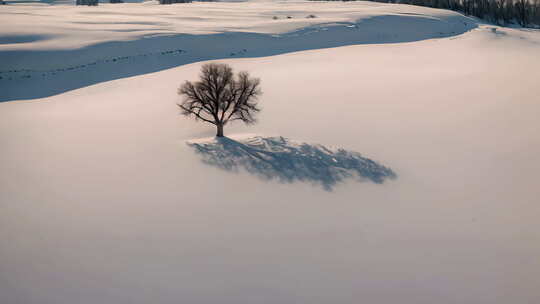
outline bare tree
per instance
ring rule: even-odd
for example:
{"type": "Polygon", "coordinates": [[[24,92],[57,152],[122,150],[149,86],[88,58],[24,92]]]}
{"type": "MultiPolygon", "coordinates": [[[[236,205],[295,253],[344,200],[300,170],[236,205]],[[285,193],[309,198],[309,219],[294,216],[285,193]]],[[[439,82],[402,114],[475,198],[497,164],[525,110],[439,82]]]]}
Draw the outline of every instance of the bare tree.
{"type": "Polygon", "coordinates": [[[216,137],[223,137],[223,128],[228,122],[239,120],[247,124],[252,124],[256,122],[254,115],[261,110],[257,106],[258,97],[262,94],[260,87],[260,80],[257,78],[251,78],[247,72],[240,72],[235,76],[231,67],[226,64],[209,63],[202,66],[200,77],[199,81],[193,82],[187,81],[181,85],[178,90],[178,94],[184,97],[183,103],[177,105],[182,109],[182,114],[188,116],[194,115],[195,119],[210,123],[215,125],[217,129],[216,137]]]}

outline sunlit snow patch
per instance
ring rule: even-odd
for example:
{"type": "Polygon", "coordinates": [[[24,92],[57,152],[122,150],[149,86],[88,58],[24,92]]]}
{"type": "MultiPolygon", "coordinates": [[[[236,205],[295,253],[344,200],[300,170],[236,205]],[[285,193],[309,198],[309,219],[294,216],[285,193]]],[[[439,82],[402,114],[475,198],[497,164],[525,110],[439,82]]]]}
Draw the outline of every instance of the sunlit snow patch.
{"type": "Polygon", "coordinates": [[[253,136],[233,139],[227,137],[193,141],[189,141],[188,145],[194,148],[202,157],[204,163],[229,171],[237,172],[242,169],[250,173],[267,180],[276,179],[282,182],[292,182],[299,181],[310,182],[321,186],[330,192],[337,183],[349,178],[355,179],[359,181],[371,181],[375,183],[382,183],[387,179],[396,179],[396,174],[390,169],[353,151],[326,147],[322,145],[294,141],[283,137],[269,137],[253,136]]]}

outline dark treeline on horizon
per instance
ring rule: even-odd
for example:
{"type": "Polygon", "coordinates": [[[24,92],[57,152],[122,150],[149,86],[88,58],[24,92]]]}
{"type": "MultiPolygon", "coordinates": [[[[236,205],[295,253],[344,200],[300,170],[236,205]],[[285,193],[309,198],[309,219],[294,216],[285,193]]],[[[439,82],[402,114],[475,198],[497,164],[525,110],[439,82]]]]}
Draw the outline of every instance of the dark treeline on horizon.
{"type": "MultiPolygon", "coordinates": [[[[516,23],[524,27],[529,27],[540,26],[540,0],[367,0],[369,1],[389,3],[397,3],[431,7],[433,8],[448,9],[461,12],[467,15],[474,16],[499,25],[506,25],[516,23]]],[[[313,1],[356,1],[354,0],[310,0],[313,1]]]]}

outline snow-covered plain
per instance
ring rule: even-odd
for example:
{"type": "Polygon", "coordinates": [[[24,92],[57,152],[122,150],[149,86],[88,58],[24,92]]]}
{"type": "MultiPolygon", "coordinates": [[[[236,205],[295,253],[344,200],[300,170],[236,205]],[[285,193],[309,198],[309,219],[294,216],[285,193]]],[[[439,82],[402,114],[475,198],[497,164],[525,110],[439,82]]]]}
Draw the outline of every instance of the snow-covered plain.
{"type": "MultiPolygon", "coordinates": [[[[202,162],[190,143],[215,134],[213,127],[179,116],[176,89],[183,80],[196,78],[202,61],[145,75],[105,82],[45,98],[0,103],[0,169],[0,303],[48,304],[85,303],[250,303],[413,303],[539,303],[540,241],[538,173],[540,169],[540,99],[540,32],[480,25],[464,34],[400,43],[354,45],[255,58],[231,58],[219,60],[261,78],[264,92],[259,124],[249,127],[237,124],[226,127],[226,134],[252,133],[279,136],[356,151],[391,168],[399,177],[382,184],[346,180],[329,191],[306,182],[263,180],[247,172],[230,172],[202,162]]],[[[28,79],[1,86],[2,91],[28,80],[29,89],[41,94],[37,80],[28,79]]],[[[406,9],[411,13],[426,14],[426,9],[392,4],[387,10],[406,9]]],[[[70,78],[84,77],[84,69],[69,72],[70,78]]],[[[2,93],[3,101],[20,93],[2,93]]],[[[312,3],[294,4],[309,10],[312,3]]],[[[358,3],[359,11],[372,5],[358,3]]],[[[429,10],[437,17],[445,11],[429,10]]],[[[239,6],[223,15],[242,10],[239,6]]]]}

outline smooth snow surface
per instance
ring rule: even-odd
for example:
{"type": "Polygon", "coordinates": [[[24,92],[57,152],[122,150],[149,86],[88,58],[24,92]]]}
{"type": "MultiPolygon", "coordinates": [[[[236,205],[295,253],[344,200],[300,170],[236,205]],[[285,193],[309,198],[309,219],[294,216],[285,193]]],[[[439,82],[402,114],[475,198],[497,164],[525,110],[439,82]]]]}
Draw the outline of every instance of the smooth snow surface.
{"type": "MultiPolygon", "coordinates": [[[[261,79],[263,92],[258,125],[247,127],[238,123],[225,127],[225,135],[237,140],[236,134],[249,132],[353,150],[392,169],[399,177],[380,184],[347,179],[327,191],[308,182],[265,180],[243,170],[232,172],[205,164],[190,144],[214,135],[214,127],[179,116],[177,89],[182,81],[196,79],[203,61],[134,77],[104,82],[45,98],[0,103],[0,303],[47,304],[145,304],[149,303],[294,304],[444,304],[467,303],[481,304],[540,303],[540,214],[538,176],[540,169],[540,86],[540,32],[482,25],[462,35],[404,43],[366,44],[297,52],[261,58],[231,58],[220,60],[261,79]]],[[[87,73],[82,70],[69,73],[74,82],[87,73]]],[[[421,8],[397,5],[391,7],[426,12],[421,8]]],[[[319,4],[305,3],[306,11],[319,4]]]]}

